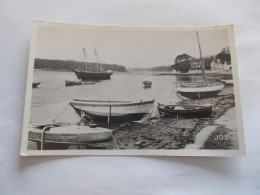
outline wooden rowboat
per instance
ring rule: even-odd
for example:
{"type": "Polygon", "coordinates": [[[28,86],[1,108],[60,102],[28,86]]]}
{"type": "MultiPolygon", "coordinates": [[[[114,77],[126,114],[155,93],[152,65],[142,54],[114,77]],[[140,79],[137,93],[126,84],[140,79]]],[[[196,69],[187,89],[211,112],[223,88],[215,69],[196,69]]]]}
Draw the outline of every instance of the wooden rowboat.
{"type": "Polygon", "coordinates": [[[201,118],[210,117],[212,113],[212,105],[172,105],[168,105],[158,104],[158,106],[157,108],[159,112],[162,117],[179,118],[201,118]]]}
{"type": "Polygon", "coordinates": [[[37,88],[38,86],[41,82],[33,82],[32,84],[32,88],[37,88]]]}
{"type": "Polygon", "coordinates": [[[65,86],[70,86],[77,85],[81,85],[81,80],[80,79],[78,80],[69,81],[71,80],[65,80],[65,86]]]}
{"type": "Polygon", "coordinates": [[[71,145],[76,144],[97,143],[101,142],[110,141],[112,140],[112,130],[105,128],[98,127],[94,128],[92,128],[88,126],[68,125],[60,126],[46,126],[43,128],[40,126],[30,125],[29,128],[29,133],[28,138],[30,141],[41,142],[44,130],[45,129],[44,142],[46,143],[65,144],[69,144],[71,145]],[[45,128],[48,128],[47,131],[45,128]]]}
{"type": "Polygon", "coordinates": [[[136,121],[140,120],[145,116],[152,113],[152,112],[154,105],[154,100],[148,101],[136,101],[138,102],[130,101],[106,101],[86,100],[75,100],[71,102],[70,103],[70,104],[74,109],[79,116],[81,117],[85,117],[90,118],[94,121],[97,121],[102,122],[107,121],[108,123],[113,122],[125,122],[136,121]]]}

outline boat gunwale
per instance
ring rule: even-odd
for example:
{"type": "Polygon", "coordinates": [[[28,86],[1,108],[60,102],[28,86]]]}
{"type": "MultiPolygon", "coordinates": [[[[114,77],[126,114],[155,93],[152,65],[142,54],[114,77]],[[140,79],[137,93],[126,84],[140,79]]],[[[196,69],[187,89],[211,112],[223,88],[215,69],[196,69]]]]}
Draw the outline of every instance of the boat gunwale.
{"type": "Polygon", "coordinates": [[[136,102],[130,101],[106,101],[88,100],[75,100],[68,103],[72,106],[101,106],[99,107],[105,106],[110,107],[108,106],[115,107],[124,107],[140,105],[150,104],[154,104],[154,98],[153,100],[145,101],[136,102]],[[111,104],[113,103],[120,103],[118,104],[111,104]],[[101,103],[96,103],[99,102],[101,103]]]}
{"type": "Polygon", "coordinates": [[[210,107],[205,107],[197,109],[192,109],[178,110],[170,109],[158,107],[158,110],[161,111],[176,113],[188,113],[186,112],[191,113],[191,112],[194,113],[203,111],[212,110],[212,106],[208,106],[210,107]]]}
{"type": "Polygon", "coordinates": [[[196,92],[203,93],[208,93],[212,92],[219,91],[223,90],[224,86],[224,84],[218,84],[214,85],[201,86],[191,87],[193,86],[185,87],[177,87],[177,93],[198,93],[196,92]],[[213,88],[209,90],[204,90],[207,88],[213,88]],[[192,89],[194,91],[188,91],[192,89]]]}

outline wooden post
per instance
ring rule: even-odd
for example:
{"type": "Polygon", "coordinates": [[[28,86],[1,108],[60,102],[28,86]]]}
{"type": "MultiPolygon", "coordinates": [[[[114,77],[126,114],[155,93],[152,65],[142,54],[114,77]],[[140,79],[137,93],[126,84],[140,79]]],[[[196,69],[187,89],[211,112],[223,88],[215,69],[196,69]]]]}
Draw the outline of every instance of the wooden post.
{"type": "Polygon", "coordinates": [[[109,107],[108,120],[108,129],[109,127],[111,115],[111,104],[109,107]]]}
{"type": "Polygon", "coordinates": [[[47,126],[43,128],[41,140],[41,145],[40,149],[43,150],[44,148],[45,132],[49,129],[49,126],[47,126]]]}

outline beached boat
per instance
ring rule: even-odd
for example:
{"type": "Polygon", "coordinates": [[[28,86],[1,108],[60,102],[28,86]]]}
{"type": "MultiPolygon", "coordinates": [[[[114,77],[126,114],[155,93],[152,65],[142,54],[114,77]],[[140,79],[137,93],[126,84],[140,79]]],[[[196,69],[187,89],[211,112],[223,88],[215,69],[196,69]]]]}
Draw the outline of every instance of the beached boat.
{"type": "Polygon", "coordinates": [[[177,93],[178,93],[182,96],[187,97],[185,98],[196,99],[202,99],[216,97],[219,92],[223,90],[224,86],[223,84],[209,84],[205,85],[181,85],[181,86],[177,88],[177,93]]]}
{"type": "Polygon", "coordinates": [[[150,81],[144,81],[143,83],[143,87],[146,88],[151,88],[152,84],[152,82],[150,81]]]}
{"type": "Polygon", "coordinates": [[[193,99],[202,99],[207,98],[216,97],[219,92],[223,90],[224,86],[224,85],[220,83],[216,83],[208,84],[205,72],[205,65],[203,61],[200,44],[199,39],[198,32],[196,32],[197,36],[200,54],[201,63],[203,80],[203,84],[199,85],[182,85],[178,87],[177,88],[176,92],[182,96],[193,99]]]}
{"type": "Polygon", "coordinates": [[[85,61],[86,70],[75,70],[77,69],[72,70],[76,75],[78,79],[81,79],[82,81],[97,80],[105,80],[110,79],[110,76],[114,73],[110,70],[106,71],[103,70],[99,57],[99,56],[95,48],[94,47],[94,52],[96,57],[97,63],[96,70],[92,70],[90,66],[89,67],[86,61],[86,53],[85,48],[83,48],[83,52],[85,61]]]}
{"type": "Polygon", "coordinates": [[[161,116],[165,117],[176,118],[201,118],[210,117],[212,113],[212,105],[206,105],[208,104],[200,105],[168,105],[158,104],[158,106],[157,108],[161,116]]]}
{"type": "Polygon", "coordinates": [[[80,79],[78,80],[72,80],[74,81],[69,80],[65,80],[65,86],[70,86],[77,85],[81,85],[81,80],[80,79]]]}
{"type": "Polygon", "coordinates": [[[78,115],[82,117],[86,117],[90,118],[94,121],[98,121],[102,122],[107,121],[108,125],[111,122],[125,122],[136,121],[140,120],[145,116],[152,113],[152,112],[154,105],[154,100],[148,101],[106,101],[86,100],[75,100],[70,102],[70,104],[74,109],[78,115]]]}
{"type": "Polygon", "coordinates": [[[39,86],[41,82],[33,82],[32,84],[32,88],[37,88],[38,86],[38,84],[39,86]]]}
{"type": "Polygon", "coordinates": [[[62,144],[76,145],[90,143],[97,143],[101,142],[110,141],[112,140],[112,130],[104,128],[98,127],[92,128],[88,126],[81,126],[68,124],[60,125],[42,125],[32,124],[30,125],[29,126],[29,133],[28,138],[30,141],[39,142],[49,143],[62,144]],[[44,138],[42,137],[44,134],[44,138]]]}

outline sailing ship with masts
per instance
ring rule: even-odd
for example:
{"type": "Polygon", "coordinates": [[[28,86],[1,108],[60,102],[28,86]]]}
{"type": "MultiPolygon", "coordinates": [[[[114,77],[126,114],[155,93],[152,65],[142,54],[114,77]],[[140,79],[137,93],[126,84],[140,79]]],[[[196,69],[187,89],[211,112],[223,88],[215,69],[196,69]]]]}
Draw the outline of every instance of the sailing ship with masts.
{"type": "Polygon", "coordinates": [[[96,69],[95,70],[93,69],[87,64],[86,59],[86,51],[84,47],[83,49],[84,59],[86,70],[79,70],[73,69],[72,71],[76,74],[77,78],[83,80],[81,81],[98,80],[105,80],[110,79],[110,78],[113,73],[111,70],[105,71],[103,70],[99,56],[95,48],[94,49],[95,56],[97,61],[96,69]]]}
{"type": "Polygon", "coordinates": [[[182,84],[181,86],[177,88],[177,93],[181,95],[182,96],[192,99],[200,99],[216,97],[219,92],[223,90],[224,86],[223,84],[217,83],[213,83],[209,84],[206,77],[205,70],[205,65],[202,56],[201,48],[199,38],[198,32],[196,31],[197,38],[199,47],[201,64],[202,70],[203,84],[191,85],[186,85],[182,84]]]}

